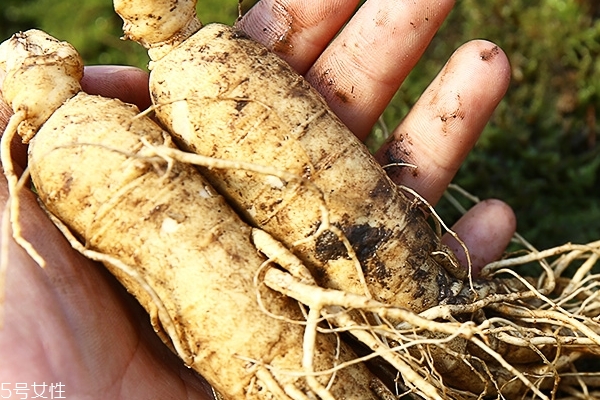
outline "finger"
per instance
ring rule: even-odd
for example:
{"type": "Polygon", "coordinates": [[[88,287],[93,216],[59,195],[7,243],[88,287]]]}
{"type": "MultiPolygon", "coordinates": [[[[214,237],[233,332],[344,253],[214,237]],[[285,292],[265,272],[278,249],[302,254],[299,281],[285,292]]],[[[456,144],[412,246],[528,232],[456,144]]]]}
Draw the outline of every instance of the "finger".
{"type": "Polygon", "coordinates": [[[4,80],[5,74],[4,70],[0,69],[0,132],[4,132],[5,129],[12,114],[12,110],[4,100],[2,93],[2,85],[4,80]]]}
{"type": "Polygon", "coordinates": [[[125,66],[87,66],[84,71],[84,76],[81,82],[82,87],[85,92],[110,98],[117,98],[127,103],[135,104],[141,111],[152,105],[148,88],[148,73],[137,68],[125,66]]]}
{"type": "Polygon", "coordinates": [[[453,0],[420,1],[372,0],[365,3],[339,35],[323,53],[307,73],[306,78],[325,98],[333,110],[350,129],[361,139],[365,138],[405,78],[415,65],[454,4],[453,0]]]}
{"type": "MultiPolygon", "coordinates": [[[[451,228],[465,244],[469,252],[473,276],[477,276],[485,265],[500,258],[508,245],[516,230],[516,218],[514,212],[506,203],[493,199],[480,202],[472,208],[451,228]]],[[[447,234],[442,238],[442,242],[450,247],[458,258],[462,265],[468,265],[465,251],[455,238],[447,234]]]]}
{"type": "Polygon", "coordinates": [[[285,60],[300,73],[304,74],[343,25],[350,17],[358,4],[358,0],[331,0],[327,1],[319,0],[262,0],[252,7],[236,25],[255,40],[265,45],[285,60]]]}
{"type": "Polygon", "coordinates": [[[3,132],[7,125],[11,115],[12,115],[12,111],[8,105],[6,104],[2,98],[0,98],[0,132],[3,132]]]}
{"type": "Polygon", "coordinates": [[[381,164],[408,163],[416,165],[416,169],[401,167],[388,168],[388,173],[394,181],[410,187],[418,192],[432,204],[436,203],[475,143],[495,108],[507,90],[510,77],[510,66],[505,54],[494,44],[486,41],[479,40],[470,42],[458,49],[396,130],[388,142],[377,152],[376,157],[381,164]]]}

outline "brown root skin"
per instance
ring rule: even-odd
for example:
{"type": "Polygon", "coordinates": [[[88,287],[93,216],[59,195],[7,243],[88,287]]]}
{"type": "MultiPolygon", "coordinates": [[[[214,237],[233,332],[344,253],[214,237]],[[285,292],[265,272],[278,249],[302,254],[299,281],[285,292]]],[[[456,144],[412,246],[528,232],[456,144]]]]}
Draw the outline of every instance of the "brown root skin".
{"type": "Polygon", "coordinates": [[[306,263],[320,285],[364,295],[418,312],[429,308],[457,294],[457,282],[437,260],[445,261],[449,270],[457,263],[451,254],[434,259],[432,253],[445,250],[427,223],[419,201],[410,201],[387,176],[366,149],[329,109],[319,94],[300,76],[279,58],[231,27],[211,23],[206,26],[176,49],[152,64],[150,83],[157,116],[187,148],[200,154],[224,159],[249,161],[261,165],[269,165],[304,178],[318,187],[318,192],[303,185],[245,171],[210,170],[209,179],[251,223],[265,230],[282,242],[306,263]]]}

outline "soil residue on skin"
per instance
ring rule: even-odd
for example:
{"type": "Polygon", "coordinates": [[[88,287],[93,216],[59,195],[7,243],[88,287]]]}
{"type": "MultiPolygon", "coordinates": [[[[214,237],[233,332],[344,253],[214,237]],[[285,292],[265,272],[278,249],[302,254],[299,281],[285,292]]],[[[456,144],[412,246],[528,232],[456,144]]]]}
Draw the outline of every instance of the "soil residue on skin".
{"type": "MultiPolygon", "coordinates": [[[[377,249],[389,238],[391,232],[381,227],[373,227],[367,224],[348,225],[343,229],[344,233],[351,244],[361,264],[376,256],[377,249]]],[[[330,231],[326,231],[317,238],[316,245],[316,254],[318,259],[323,262],[330,260],[334,260],[343,257],[348,257],[348,252],[344,245],[336,235],[330,231]]]]}
{"type": "Polygon", "coordinates": [[[341,102],[345,104],[350,102],[350,100],[348,96],[343,92],[339,90],[335,90],[334,94],[340,101],[341,102]]]}
{"type": "Polygon", "coordinates": [[[293,53],[293,49],[292,38],[296,32],[296,30],[293,25],[289,25],[289,27],[287,31],[277,39],[273,46],[273,51],[280,55],[288,55],[293,53]]]}
{"type": "Polygon", "coordinates": [[[337,75],[332,68],[327,68],[320,72],[312,75],[314,87],[319,88],[321,94],[329,93],[333,97],[340,103],[347,104],[357,97],[357,87],[353,85],[348,88],[343,87],[338,84],[337,75]]]}
{"type": "Polygon", "coordinates": [[[489,61],[495,58],[500,52],[500,50],[498,46],[494,46],[493,48],[484,50],[480,52],[480,59],[483,61],[489,61]]]}
{"type": "Polygon", "coordinates": [[[386,169],[387,174],[393,181],[398,182],[401,175],[403,175],[407,169],[415,178],[418,174],[418,169],[407,166],[402,166],[402,164],[413,164],[412,159],[412,152],[410,149],[412,142],[407,134],[399,134],[385,144],[377,158],[379,163],[384,166],[388,166],[386,169]]]}
{"type": "Polygon", "coordinates": [[[279,5],[276,11],[282,18],[281,24],[284,28],[283,32],[279,34],[272,47],[272,50],[279,55],[290,55],[293,51],[293,46],[292,42],[295,35],[300,29],[296,21],[292,16],[293,15],[284,5],[279,5]]]}
{"type": "Polygon", "coordinates": [[[466,110],[463,108],[460,94],[456,94],[456,100],[457,104],[455,108],[451,111],[442,112],[438,116],[442,123],[441,131],[445,134],[447,134],[449,130],[449,125],[453,124],[455,120],[459,119],[461,120],[465,119],[466,115],[466,110]]]}

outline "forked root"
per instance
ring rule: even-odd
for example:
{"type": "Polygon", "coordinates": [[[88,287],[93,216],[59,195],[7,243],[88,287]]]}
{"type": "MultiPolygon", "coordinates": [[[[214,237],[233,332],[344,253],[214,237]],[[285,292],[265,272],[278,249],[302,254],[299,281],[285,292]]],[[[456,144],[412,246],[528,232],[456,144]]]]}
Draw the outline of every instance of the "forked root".
{"type": "MultiPolygon", "coordinates": [[[[501,291],[487,295],[466,304],[440,305],[418,314],[377,302],[367,297],[319,287],[303,268],[299,260],[288,261],[277,252],[259,242],[257,247],[284,270],[269,268],[262,276],[265,285],[295,299],[310,310],[304,328],[313,332],[305,337],[305,351],[311,351],[312,335],[323,328],[323,320],[335,327],[334,332],[346,332],[372,350],[371,354],[356,360],[360,362],[377,357],[385,360],[402,381],[402,385],[419,398],[436,399],[475,399],[488,394],[500,398],[527,397],[527,393],[540,399],[567,399],[579,394],[586,396],[600,389],[600,373],[580,371],[582,358],[600,356],[600,297],[598,293],[600,275],[596,273],[600,251],[600,241],[582,245],[567,245],[541,252],[533,251],[527,255],[498,261],[486,267],[485,273],[499,278],[509,275],[511,279],[494,279],[501,291]],[[473,379],[481,381],[472,388],[456,388],[436,359],[449,357],[470,369],[473,379]],[[535,280],[522,278],[511,267],[533,262],[541,264],[544,274],[535,280]],[[562,277],[567,265],[576,262],[580,264],[571,278],[562,277]],[[455,351],[456,343],[466,343],[466,354],[455,351]],[[394,327],[388,320],[403,321],[394,327]]],[[[478,281],[470,286],[483,293],[484,282],[478,281]]]]}
{"type": "MultiPolygon", "coordinates": [[[[304,357],[301,371],[283,371],[304,376],[311,391],[323,399],[333,400],[327,386],[315,378],[321,375],[333,375],[347,364],[341,364],[329,370],[319,372],[313,368],[317,332],[347,332],[373,352],[353,362],[361,362],[375,358],[383,359],[399,377],[401,385],[417,397],[431,399],[463,399],[478,398],[483,394],[510,397],[528,392],[542,399],[564,399],[597,392],[600,387],[600,372],[579,372],[579,360],[585,357],[600,357],[600,305],[598,263],[600,256],[600,241],[582,245],[570,244],[539,252],[534,250],[526,255],[504,259],[486,266],[482,273],[491,279],[512,276],[510,280],[496,279],[503,292],[489,294],[465,304],[441,304],[418,314],[374,300],[367,295],[358,295],[319,287],[306,267],[290,250],[261,230],[253,230],[253,244],[269,258],[260,273],[261,283],[296,300],[307,308],[304,321],[287,321],[304,325],[304,357]],[[441,357],[449,357],[472,370],[482,391],[454,387],[437,361],[441,357]],[[537,279],[525,279],[514,272],[513,267],[537,261],[544,271],[537,279]],[[457,342],[468,343],[469,354],[462,354],[454,349],[457,342]],[[580,265],[570,277],[563,276],[568,267],[576,263],[580,265]],[[514,282],[520,282],[520,289],[515,289],[514,282]],[[518,359],[523,354],[526,360],[518,359]]],[[[274,169],[250,164],[217,160],[143,143],[151,151],[144,161],[170,165],[174,162],[189,162],[215,168],[241,168],[290,180],[299,178],[274,169]]],[[[281,397],[295,400],[308,399],[306,394],[278,382],[267,365],[256,363],[256,376],[273,393],[281,397]]],[[[114,266],[137,281],[134,271],[103,255],[88,250],[57,220],[49,215],[77,250],[88,257],[114,266]]],[[[175,351],[185,360],[187,356],[177,341],[164,311],[150,289],[149,294],[157,308],[152,318],[153,324],[165,330],[163,340],[172,343],[175,351]]],[[[13,207],[18,207],[18,200],[14,200],[4,211],[3,235],[8,233],[8,213],[13,214],[12,223],[16,221],[13,207]]],[[[15,198],[27,177],[25,173],[21,180],[12,178],[11,195],[15,198]]],[[[485,283],[471,281],[470,289],[484,293],[485,283]]],[[[0,273],[4,273],[8,251],[3,250],[0,273]]],[[[324,201],[324,222],[327,212],[324,201]]]]}
{"type": "MultiPolygon", "coordinates": [[[[306,328],[316,332],[321,315],[341,331],[348,332],[373,351],[372,356],[379,356],[390,364],[401,376],[405,385],[414,393],[424,398],[438,399],[455,398],[477,398],[478,392],[465,397],[445,382],[435,370],[435,364],[428,367],[420,363],[414,353],[415,348],[427,352],[435,348],[443,349],[456,338],[467,341],[482,351],[482,355],[462,358],[464,363],[483,363],[487,368],[476,368],[485,380],[490,380],[487,393],[498,392],[508,396],[528,391],[543,399],[554,397],[543,389],[556,385],[564,373],[570,374],[582,352],[598,356],[600,347],[597,342],[600,325],[597,318],[582,317],[569,312],[532,309],[525,310],[523,305],[487,304],[485,311],[505,314],[504,319],[495,318],[484,320],[481,324],[431,321],[405,310],[390,308],[364,297],[321,288],[310,283],[304,283],[287,273],[271,267],[264,275],[264,284],[293,298],[310,308],[306,328]],[[358,321],[353,316],[357,309],[376,314],[382,319],[403,317],[406,322],[403,331],[394,330],[391,326],[370,326],[366,320],[358,321]],[[507,345],[514,353],[520,348],[526,349],[529,355],[537,353],[539,361],[522,363],[511,354],[501,355],[502,349],[507,353],[507,345]],[[557,351],[568,356],[552,356],[557,351]],[[513,376],[514,380],[503,378],[497,376],[513,376]],[[407,327],[412,326],[412,335],[407,327]]],[[[311,351],[310,343],[305,343],[305,351],[311,351]]],[[[573,388],[561,389],[564,393],[573,388]]],[[[422,354],[422,360],[427,359],[426,354],[422,354]]]]}

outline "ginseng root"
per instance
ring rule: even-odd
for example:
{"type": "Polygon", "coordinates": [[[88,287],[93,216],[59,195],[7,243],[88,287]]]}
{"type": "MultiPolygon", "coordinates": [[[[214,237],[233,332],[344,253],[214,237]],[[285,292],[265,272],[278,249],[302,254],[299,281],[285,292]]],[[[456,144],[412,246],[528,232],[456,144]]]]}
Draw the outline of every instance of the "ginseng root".
{"type": "MultiPolygon", "coordinates": [[[[410,349],[402,346],[414,324],[385,312],[353,313],[351,319],[329,318],[339,328],[354,331],[358,325],[374,332],[375,343],[369,338],[358,339],[374,350],[384,342],[390,352],[396,342],[407,353],[408,363],[424,377],[439,376],[439,391],[452,386],[473,394],[514,395],[529,390],[542,398],[535,376],[545,368],[555,368],[556,347],[530,345],[507,338],[505,334],[488,329],[489,320],[483,310],[494,316],[502,303],[536,302],[542,296],[531,280],[514,277],[473,280],[448,249],[444,247],[427,222],[428,207],[417,195],[394,185],[364,147],[328,108],[319,94],[284,62],[234,28],[216,24],[202,26],[194,14],[194,1],[179,2],[175,7],[156,1],[149,13],[134,0],[115,0],[115,8],[124,21],[125,36],[147,47],[151,60],[150,89],[157,117],[184,148],[200,155],[238,162],[244,161],[279,169],[310,182],[286,179],[283,174],[268,174],[223,168],[207,170],[205,175],[246,221],[270,234],[292,251],[310,270],[318,287],[338,291],[338,306],[355,308],[342,293],[359,295],[385,305],[421,313],[430,319],[443,318],[452,322],[475,321],[486,333],[480,338],[453,337],[433,324],[411,339],[410,349]]],[[[311,302],[300,293],[279,285],[270,286],[310,306],[309,320],[314,322],[319,305],[311,302]]],[[[597,331],[581,326],[576,330],[597,346],[597,331]]],[[[388,359],[411,389],[409,373],[394,360],[388,359]]],[[[518,307],[511,305],[509,315],[516,316],[518,307]]]]}
{"type": "MultiPolygon", "coordinates": [[[[7,71],[2,93],[15,112],[10,124],[29,144],[29,168],[36,191],[44,206],[75,247],[89,257],[103,262],[148,311],[153,326],[160,336],[186,364],[201,373],[225,398],[269,399],[274,397],[300,399],[308,397],[369,399],[379,398],[385,390],[361,363],[337,371],[336,365],[356,358],[334,333],[305,335],[303,314],[295,301],[255,282],[255,278],[275,266],[258,253],[256,246],[269,248],[274,240],[267,235],[255,243],[252,238],[252,228],[246,225],[193,166],[165,160],[155,155],[150,146],[174,147],[168,134],[147,117],[140,116],[137,108],[119,101],[80,93],[79,81],[83,71],[81,61],[73,48],[38,31],[29,31],[15,36],[0,46],[0,66],[7,71]],[[310,359],[305,358],[304,346],[313,348],[310,359]],[[266,304],[267,310],[260,309],[258,297],[266,304]]],[[[4,165],[10,162],[8,146],[14,131],[7,131],[2,138],[4,165]]]]}

